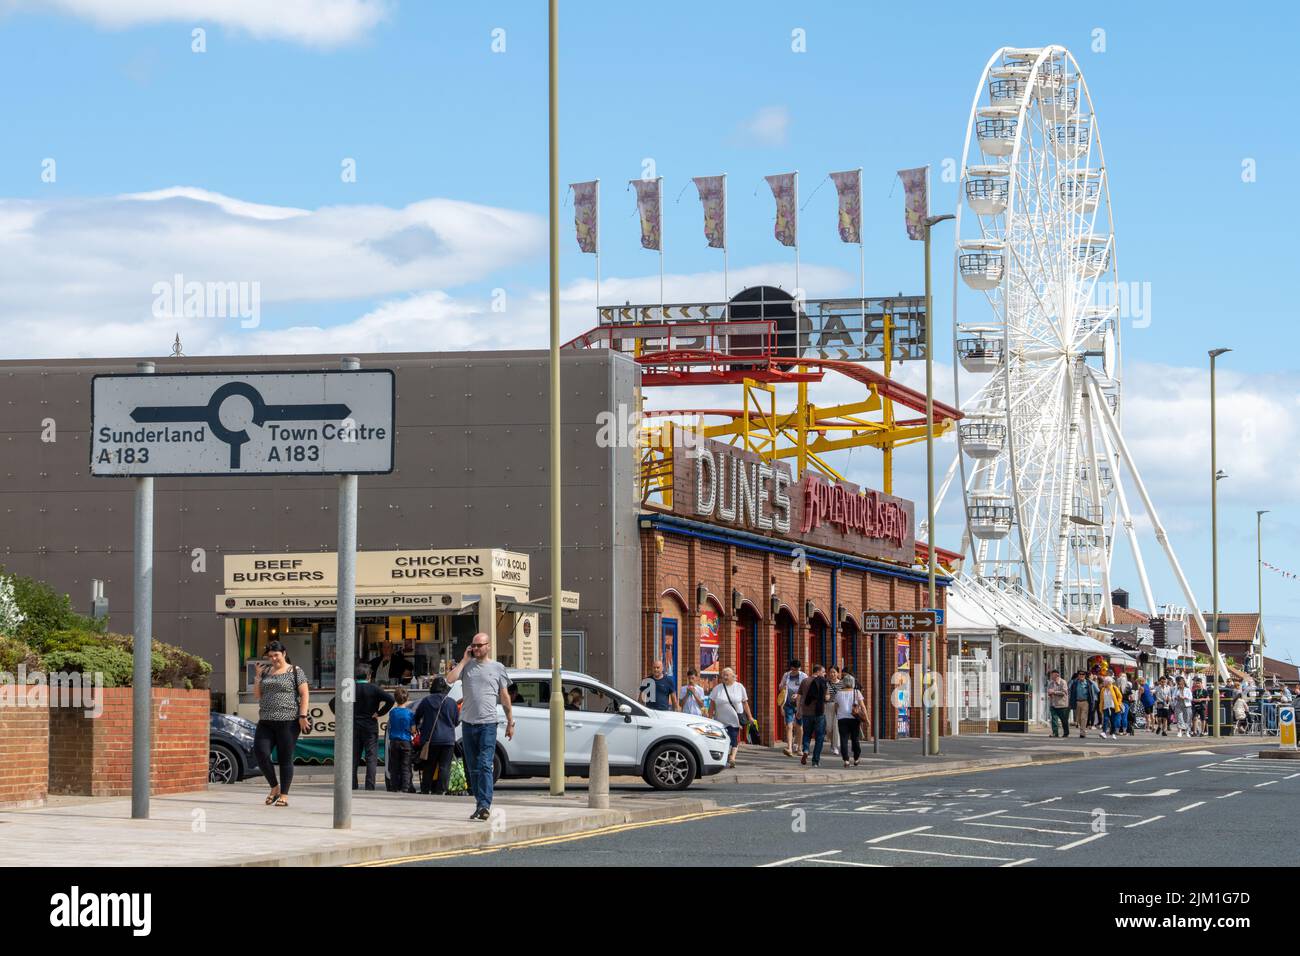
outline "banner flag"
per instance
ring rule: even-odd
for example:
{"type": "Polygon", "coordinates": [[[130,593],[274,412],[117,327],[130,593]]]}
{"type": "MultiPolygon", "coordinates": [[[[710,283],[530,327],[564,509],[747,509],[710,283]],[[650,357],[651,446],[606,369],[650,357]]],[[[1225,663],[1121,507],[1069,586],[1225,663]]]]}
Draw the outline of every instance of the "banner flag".
{"type": "Polygon", "coordinates": [[[797,219],[795,173],[768,175],[765,179],[771,188],[776,204],[776,217],[774,233],[777,241],[786,246],[797,246],[797,219]]]}
{"type": "Polygon", "coordinates": [[[852,170],[841,172],[833,172],[829,175],[835,185],[838,196],[838,225],[840,238],[844,243],[861,243],[861,170],[852,170]]]}
{"type": "Polygon", "coordinates": [[[928,178],[929,166],[909,169],[899,170],[897,175],[902,179],[905,189],[905,219],[908,237],[913,240],[923,240],[925,236],[925,223],[929,216],[928,193],[928,178]]]}
{"type": "Polygon", "coordinates": [[[636,191],[638,210],[640,215],[642,236],[641,243],[644,248],[661,251],[662,204],[661,187],[662,181],[658,178],[650,180],[640,179],[629,181],[636,191]]]}
{"type": "Polygon", "coordinates": [[[598,232],[599,180],[570,184],[574,194],[575,223],[576,237],[580,250],[585,253],[598,253],[599,239],[598,232]]]}
{"type": "Polygon", "coordinates": [[[726,216],[724,176],[693,177],[704,212],[704,231],[708,246],[712,248],[726,248],[726,216]]]}

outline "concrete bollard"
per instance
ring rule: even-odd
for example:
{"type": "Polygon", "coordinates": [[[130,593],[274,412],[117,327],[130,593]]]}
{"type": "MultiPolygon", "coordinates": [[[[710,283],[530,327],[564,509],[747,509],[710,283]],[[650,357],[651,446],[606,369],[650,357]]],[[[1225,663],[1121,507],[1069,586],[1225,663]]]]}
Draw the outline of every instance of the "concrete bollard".
{"type": "Polygon", "coordinates": [[[594,809],[609,809],[609,773],[607,740],[604,734],[596,734],[593,739],[589,771],[588,806],[594,809]]]}

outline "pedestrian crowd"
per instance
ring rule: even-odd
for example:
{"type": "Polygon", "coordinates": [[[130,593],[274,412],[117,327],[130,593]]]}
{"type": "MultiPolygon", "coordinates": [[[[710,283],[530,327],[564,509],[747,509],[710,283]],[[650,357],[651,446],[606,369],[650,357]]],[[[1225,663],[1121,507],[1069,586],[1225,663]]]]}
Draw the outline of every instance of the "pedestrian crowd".
{"type": "MultiPolygon", "coordinates": [[[[1095,666],[1091,672],[1080,670],[1067,681],[1054,669],[1045,687],[1053,737],[1069,737],[1072,725],[1080,738],[1095,730],[1103,740],[1136,735],[1139,730],[1158,736],[1197,737],[1210,735],[1213,690],[1206,678],[1174,670],[1153,679],[1138,671],[1133,677],[1123,673],[1105,675],[1095,666]]],[[[1262,689],[1249,680],[1230,680],[1220,688],[1221,700],[1230,701],[1235,733],[1245,733],[1250,729],[1251,701],[1271,702],[1275,696],[1272,690],[1262,689]]],[[[1284,685],[1276,696],[1277,703],[1291,703],[1292,694],[1284,685]]]]}

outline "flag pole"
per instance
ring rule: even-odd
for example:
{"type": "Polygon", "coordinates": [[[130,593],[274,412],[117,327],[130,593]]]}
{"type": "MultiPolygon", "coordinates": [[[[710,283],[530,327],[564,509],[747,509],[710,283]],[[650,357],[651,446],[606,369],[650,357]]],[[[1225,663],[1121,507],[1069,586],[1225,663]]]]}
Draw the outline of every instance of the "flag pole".
{"type": "MultiPolygon", "coordinates": [[[[794,245],[795,263],[795,297],[797,303],[801,297],[800,274],[799,238],[798,217],[799,207],[798,170],[794,170],[794,217],[795,241],[794,245]]],[[[796,316],[798,309],[796,304],[796,316]]]]}
{"type": "MultiPolygon", "coordinates": [[[[723,221],[722,226],[723,230],[724,276],[724,303],[729,302],[728,257],[728,249],[729,237],[727,223],[728,210],[727,189],[727,176],[724,172],[722,176],[723,196],[723,221]]],[[[729,319],[729,307],[724,306],[724,318],[729,319]]]]}
{"type": "Polygon", "coordinates": [[[860,254],[860,280],[862,335],[862,352],[864,361],[866,357],[867,331],[867,318],[865,308],[865,247],[863,229],[864,212],[863,207],[863,168],[859,166],[859,221],[858,225],[860,254]]]}
{"type": "Polygon", "coordinates": [[[663,178],[661,175],[658,179],[659,219],[658,226],[660,303],[661,307],[660,314],[660,323],[666,322],[664,304],[664,279],[663,256],[664,235],[663,224],[663,204],[664,196],[662,188],[663,178]]]}
{"type": "Polygon", "coordinates": [[[598,177],[595,181],[596,185],[596,223],[597,237],[595,253],[595,274],[597,317],[599,324],[600,286],[600,238],[601,234],[600,221],[600,181],[598,177]]]}

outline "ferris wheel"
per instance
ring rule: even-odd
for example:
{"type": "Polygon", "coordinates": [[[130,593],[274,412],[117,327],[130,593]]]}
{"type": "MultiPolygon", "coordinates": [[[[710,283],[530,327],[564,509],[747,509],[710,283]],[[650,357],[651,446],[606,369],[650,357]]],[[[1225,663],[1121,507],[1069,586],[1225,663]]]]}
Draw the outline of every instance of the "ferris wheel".
{"type": "Polygon", "coordinates": [[[972,558],[974,575],[996,586],[1023,589],[1073,622],[1086,625],[1109,619],[1110,574],[1117,523],[1133,535],[1132,521],[1117,474],[1120,464],[1121,348],[1116,246],[1106,168],[1094,105],[1076,59],[1062,46],[1033,49],[1002,48],[987,63],[974,96],[964,147],[954,260],[954,386],[965,417],[958,428],[959,450],[948,480],[960,470],[966,517],[965,548],[972,558]]]}

